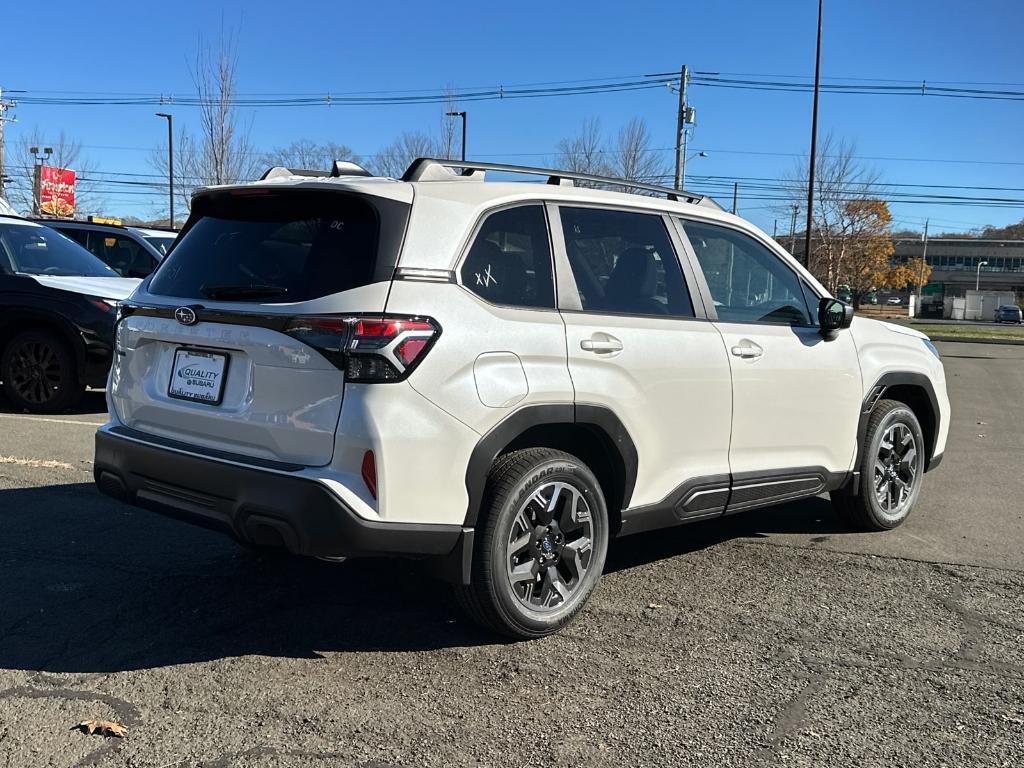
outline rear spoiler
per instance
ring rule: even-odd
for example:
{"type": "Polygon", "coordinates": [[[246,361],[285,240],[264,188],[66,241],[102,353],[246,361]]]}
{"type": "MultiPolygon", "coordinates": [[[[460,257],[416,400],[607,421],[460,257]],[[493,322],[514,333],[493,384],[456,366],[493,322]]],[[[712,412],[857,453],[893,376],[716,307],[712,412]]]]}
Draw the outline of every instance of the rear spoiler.
{"type": "Polygon", "coordinates": [[[338,178],[345,176],[372,177],[371,173],[357,164],[349,161],[334,161],[330,170],[294,169],[283,166],[275,166],[270,168],[260,177],[260,181],[277,178],[304,177],[338,178]]]}

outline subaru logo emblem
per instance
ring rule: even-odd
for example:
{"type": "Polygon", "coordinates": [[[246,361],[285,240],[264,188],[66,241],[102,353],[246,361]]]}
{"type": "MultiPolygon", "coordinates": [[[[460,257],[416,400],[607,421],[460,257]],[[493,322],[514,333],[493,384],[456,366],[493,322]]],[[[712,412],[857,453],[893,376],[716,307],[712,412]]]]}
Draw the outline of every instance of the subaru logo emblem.
{"type": "Polygon", "coordinates": [[[174,313],[174,317],[180,324],[188,326],[194,325],[198,319],[194,310],[187,306],[177,307],[174,313]]]}

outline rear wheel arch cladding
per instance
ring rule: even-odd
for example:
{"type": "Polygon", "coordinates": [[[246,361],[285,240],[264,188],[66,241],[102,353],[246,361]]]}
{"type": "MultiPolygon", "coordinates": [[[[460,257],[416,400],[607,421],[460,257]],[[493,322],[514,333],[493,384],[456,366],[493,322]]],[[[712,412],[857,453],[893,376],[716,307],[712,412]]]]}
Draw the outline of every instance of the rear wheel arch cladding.
{"type": "Polygon", "coordinates": [[[529,405],[512,413],[487,432],[474,448],[467,468],[466,483],[469,499],[464,525],[470,527],[476,525],[490,467],[498,456],[511,450],[529,447],[547,447],[565,451],[579,458],[597,477],[605,494],[613,533],[618,529],[621,509],[628,504],[635,484],[638,459],[635,445],[625,427],[613,412],[602,406],[560,404],[529,405]]]}

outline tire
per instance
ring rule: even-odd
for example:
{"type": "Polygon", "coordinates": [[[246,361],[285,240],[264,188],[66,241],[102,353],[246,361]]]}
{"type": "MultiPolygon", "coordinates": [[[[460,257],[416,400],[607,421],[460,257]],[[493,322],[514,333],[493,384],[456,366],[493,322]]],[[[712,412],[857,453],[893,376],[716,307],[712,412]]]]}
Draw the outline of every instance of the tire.
{"type": "Polygon", "coordinates": [[[902,524],[909,515],[919,495],[924,474],[925,448],[923,433],[916,415],[906,404],[893,400],[881,400],[876,405],[869,419],[864,450],[859,465],[860,476],[856,488],[831,492],[831,497],[834,505],[843,517],[855,528],[867,531],[882,531],[892,529],[902,524]]]}
{"type": "Polygon", "coordinates": [[[49,331],[33,331],[21,332],[9,341],[0,356],[0,375],[6,396],[16,408],[39,413],[53,413],[73,407],[80,400],[85,388],[78,380],[76,365],[72,352],[63,339],[49,331]]]}
{"type": "Polygon", "coordinates": [[[589,599],[603,571],[609,536],[608,512],[598,480],[584,463],[572,455],[552,449],[530,448],[503,454],[491,467],[482,504],[472,557],[471,584],[456,586],[456,598],[466,613],[483,628],[516,639],[532,639],[552,634],[571,622],[589,599]]]}

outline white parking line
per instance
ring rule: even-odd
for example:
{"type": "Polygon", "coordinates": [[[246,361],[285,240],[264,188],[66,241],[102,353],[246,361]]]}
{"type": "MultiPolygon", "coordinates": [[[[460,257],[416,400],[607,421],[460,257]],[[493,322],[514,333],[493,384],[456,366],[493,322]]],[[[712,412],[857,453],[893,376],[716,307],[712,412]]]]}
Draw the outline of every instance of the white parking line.
{"type": "Polygon", "coordinates": [[[90,426],[96,428],[102,426],[103,422],[93,422],[65,419],[39,417],[17,414],[4,414],[0,413],[0,418],[9,418],[13,419],[37,421],[67,424],[90,426]]]}
{"type": "Polygon", "coordinates": [[[74,467],[69,463],[53,460],[27,459],[10,456],[0,456],[0,464],[10,464],[38,468],[74,470],[74,467]]]}

